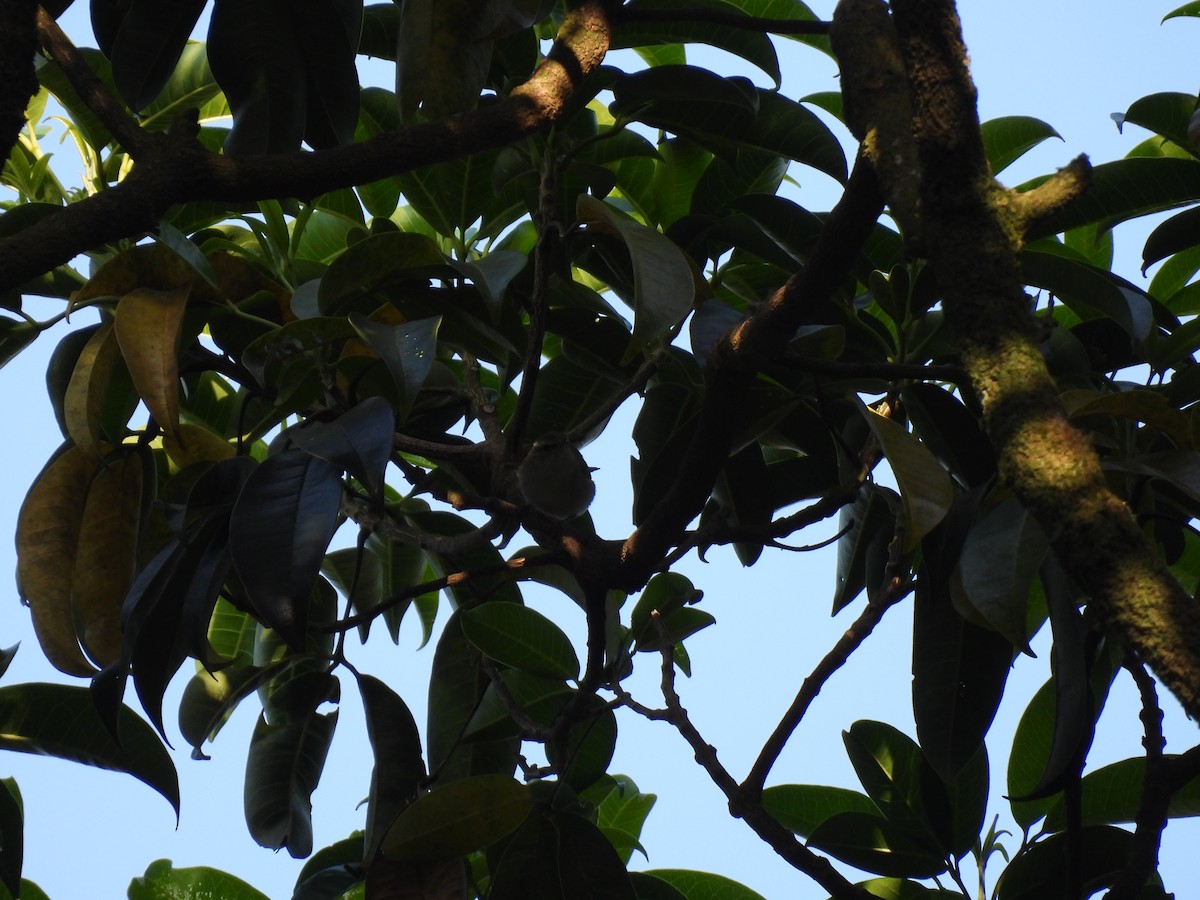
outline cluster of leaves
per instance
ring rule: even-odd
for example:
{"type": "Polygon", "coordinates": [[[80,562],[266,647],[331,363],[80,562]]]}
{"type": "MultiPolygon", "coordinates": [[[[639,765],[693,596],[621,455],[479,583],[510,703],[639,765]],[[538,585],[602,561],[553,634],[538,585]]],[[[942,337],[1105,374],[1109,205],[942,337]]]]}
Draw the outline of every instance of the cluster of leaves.
{"type": "MultiPolygon", "coordinates": [[[[567,545],[605,550],[588,516],[563,524],[524,507],[512,474],[524,443],[549,429],[593,437],[620,403],[636,401],[633,525],[643,526],[678,486],[678,462],[697,434],[715,347],[778,286],[813,260],[827,218],[779,195],[794,162],[845,182],[848,167],[839,140],[811,107],[839,116],[840,95],[820,92],[799,100],[687,64],[685,43],[705,42],[741,56],[779,86],[779,59],[765,32],[689,15],[694,10],[812,23],[812,12],[793,0],[687,3],[631,0],[612,43],[637,50],[646,68],[590,74],[553,129],[515,143],[303,200],[180,204],[150,236],[92,248],[89,277],[65,265],[0,294],[0,363],[13,358],[50,326],[25,312],[23,294],[40,294],[99,312],[100,323],[70,332],[53,352],[47,386],[65,441],[30,489],[18,527],[19,581],[46,658],[92,688],[24,684],[0,688],[0,746],[129,771],[179,806],[176,773],[164,749],[163,693],[190,657],[198,667],[182,695],[178,727],[198,756],[240,703],[256,694],[263,707],[247,753],[246,821],[256,842],[306,858],[295,897],[398,896],[693,898],[755,896],[716,874],[627,870],[654,797],[610,769],[621,705],[679,722],[677,705],[650,712],[621,689],[641,652],[689,673],[683,640],[714,622],[693,584],[675,572],[653,577],[625,617],[628,585],[567,545]],[[337,726],[336,704],[347,672],[362,695],[374,762],[364,830],[314,854],[310,802],[337,726]],[[425,738],[397,691],[354,666],[344,636],[381,618],[394,642],[410,609],[429,641],[443,592],[452,609],[435,644],[425,738]],[[557,624],[523,604],[522,579],[548,583],[587,610],[586,661],[557,624]],[[346,520],[359,526],[357,547],[330,550],[346,520]],[[507,541],[522,525],[537,544],[506,555],[507,541]],[[130,679],[150,725],[123,704],[130,679]],[[530,745],[542,745],[545,765],[527,762],[530,745]],[[457,433],[478,423],[480,442],[457,433]]],[[[1028,705],[1010,752],[1011,812],[1024,834],[995,888],[999,900],[1065,894],[1072,820],[1085,828],[1079,878],[1090,888],[1112,883],[1130,853],[1142,775],[1163,758],[1134,759],[1081,775],[1096,721],[1122,661],[1118,642],[1086,614],[1028,514],[998,483],[994,458],[942,324],[938,284],[892,229],[878,223],[837,290],[812,302],[784,357],[762,362],[695,530],[673,534],[668,561],[713,544],[732,544],[745,565],[815,519],[842,510],[834,613],[867,596],[870,616],[913,593],[915,741],[881,722],[854,722],[844,740],[865,793],[799,783],[766,788],[761,809],[813,848],[880,877],[865,884],[878,897],[959,896],[922,883],[948,873],[965,894],[959,863],[972,854],[981,871],[1001,843],[988,815],[987,734],[1014,658],[1048,619],[1054,634],[1055,675],[1028,705]],[[870,478],[886,458],[898,491],[870,478]]],[[[234,155],[347,144],[494,101],[533,71],[564,10],[549,3],[406,3],[402,20],[392,4],[251,2],[215,5],[206,47],[188,41],[204,2],[92,3],[99,48],[82,59],[147,131],[198,107],[204,146],[234,155]],[[355,53],[397,58],[397,91],[358,87],[355,53]]],[[[1096,168],[1094,188],[1022,251],[1026,282],[1039,291],[1044,351],[1074,422],[1092,434],[1111,478],[1188,590],[1200,589],[1200,453],[1195,208],[1167,220],[1146,242],[1145,264],[1166,260],[1146,291],[1112,273],[1111,227],[1128,218],[1200,201],[1200,162],[1185,135],[1194,97],[1161,93],[1134,103],[1124,118],[1155,133],[1125,159],[1096,168]],[[1153,377],[1135,386],[1119,373],[1145,369],[1153,377]]],[[[0,239],[122,180],[129,158],[56,61],[39,61],[40,89],[1,180],[19,195],[0,219],[0,239]],[[88,166],[83,195],[63,188],[40,146],[50,96],[68,112],[65,126],[88,166]]],[[[154,896],[155,885],[255,898],[258,892],[215,870],[176,870],[163,860],[131,887],[131,896],[154,896]]],[[[1012,117],[982,127],[995,173],[1055,132],[1035,119],[1012,117]]],[[[20,845],[5,842],[0,881],[13,896],[38,896],[20,877],[20,845]]],[[[21,834],[19,793],[0,792],[3,834],[21,834]]],[[[1168,815],[1200,813],[1200,786],[1176,789],[1168,815]]]]}

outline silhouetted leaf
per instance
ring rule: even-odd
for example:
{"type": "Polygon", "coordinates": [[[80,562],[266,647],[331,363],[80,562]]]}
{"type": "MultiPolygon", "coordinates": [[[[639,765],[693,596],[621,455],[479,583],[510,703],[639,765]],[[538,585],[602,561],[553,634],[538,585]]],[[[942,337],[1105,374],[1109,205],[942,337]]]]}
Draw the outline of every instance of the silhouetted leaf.
{"type": "Polygon", "coordinates": [[[384,683],[370,676],[360,675],[358,681],[363,700],[368,735],[374,756],[368,807],[365,848],[361,858],[373,860],[386,833],[402,810],[417,797],[420,784],[425,775],[420,738],[415,721],[403,700],[384,683]]]}
{"type": "Polygon", "coordinates": [[[1018,856],[1006,867],[996,886],[997,900],[1038,900],[1042,898],[1068,896],[1068,853],[1079,852],[1079,872],[1084,895],[1090,895],[1098,889],[1111,884],[1116,875],[1123,869],[1132,850],[1134,837],[1131,832],[1108,826],[1087,826],[1079,836],[1078,851],[1069,850],[1066,834],[1052,835],[1018,856]]]}
{"type": "Polygon", "coordinates": [[[501,775],[481,775],[453,782],[424,795],[404,810],[383,838],[381,849],[386,857],[399,861],[449,859],[482,848],[511,834],[527,816],[533,804],[527,789],[510,777],[501,775]]]}
{"type": "Polygon", "coordinates": [[[118,747],[98,716],[88,688],[54,684],[25,683],[0,688],[0,749],[52,756],[89,765],[128,773],[155,789],[179,812],[179,792],[177,774],[169,755],[149,725],[126,707],[120,707],[119,719],[122,742],[118,747]]]}
{"type": "MultiPolygon", "coordinates": [[[[1084,775],[1081,785],[1081,808],[1082,824],[1086,826],[1118,824],[1135,822],[1141,799],[1146,768],[1145,757],[1136,757],[1111,764],[1084,775]]],[[[1171,795],[1167,815],[1172,818],[1200,816],[1200,779],[1195,779],[1171,795]]],[[[1066,813],[1064,801],[1060,798],[1047,814],[1044,826],[1047,831],[1063,831],[1066,827],[1066,813]]]]}
{"type": "Polygon", "coordinates": [[[704,897],[713,900],[765,900],[759,894],[734,881],[723,876],[705,872],[677,869],[650,869],[643,873],[665,882],[689,898],[704,897]]]}
{"type": "Polygon", "coordinates": [[[251,739],[247,760],[244,799],[247,826],[256,843],[271,849],[286,849],[293,858],[306,858],[312,851],[311,795],[320,779],[339,713],[318,714],[317,709],[324,701],[338,698],[338,679],[325,673],[311,673],[311,690],[297,690],[292,696],[294,703],[284,712],[274,714],[279,720],[269,722],[265,716],[260,716],[251,739]]]}
{"type": "Polygon", "coordinates": [[[267,624],[281,633],[292,646],[302,646],[307,620],[307,607],[311,590],[336,527],[342,492],[340,469],[301,450],[290,450],[268,457],[247,479],[230,518],[230,549],[248,599],[267,624]]]}
{"type": "Polygon", "coordinates": [[[825,820],[839,813],[853,811],[874,815],[878,815],[878,808],[870,798],[859,792],[843,788],[822,785],[788,784],[769,787],[763,793],[762,801],[765,809],[784,826],[803,838],[807,838],[825,820]]]}
{"type": "Polygon", "coordinates": [[[3,843],[0,847],[0,889],[5,889],[13,896],[20,896],[24,843],[24,815],[21,795],[15,779],[10,778],[0,779],[0,836],[3,836],[3,843]]]}
{"type": "Polygon", "coordinates": [[[570,642],[563,631],[545,616],[529,608],[514,603],[487,603],[463,611],[461,619],[464,635],[484,654],[507,666],[550,678],[573,679],[579,676],[579,660],[570,642]]]}
{"type": "Polygon", "coordinates": [[[592,897],[598,900],[638,900],[623,862],[610,842],[595,825],[583,817],[567,813],[553,816],[552,821],[559,837],[558,866],[564,897],[592,897]]]}
{"type": "Polygon", "coordinates": [[[808,845],[865,871],[892,876],[922,878],[935,876],[946,870],[945,857],[937,847],[915,837],[908,831],[877,815],[852,811],[837,813],[819,825],[809,838],[808,845]]]}

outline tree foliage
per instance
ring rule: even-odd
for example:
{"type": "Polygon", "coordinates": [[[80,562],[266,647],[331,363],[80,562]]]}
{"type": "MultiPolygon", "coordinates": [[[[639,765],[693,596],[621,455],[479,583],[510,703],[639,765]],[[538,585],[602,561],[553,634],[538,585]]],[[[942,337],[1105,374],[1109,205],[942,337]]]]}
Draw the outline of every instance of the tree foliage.
{"type": "MultiPolygon", "coordinates": [[[[1200,751],[1165,754],[1155,680],[1200,715],[1200,455],[1196,223],[1200,186],[1193,96],[1161,92],[1133,103],[1123,118],[1155,134],[1122,159],[1093,166],[1085,159],[1011,190],[993,177],[1055,130],[1027,116],[979,122],[953,4],[945,0],[842,0],[828,23],[797,0],[589,0],[216,2],[202,43],[192,41],[204,0],[92,0],[96,49],[76,48],[54,21],[69,4],[0,3],[6,201],[0,220],[0,365],[68,314],[94,313],[53,350],[46,381],[64,442],[31,486],[17,524],[18,582],[46,659],[80,684],[0,686],[0,746],[129,772],[180,808],[163,695],[184,666],[196,666],[178,708],[178,731],[200,757],[237,705],[261,705],[246,757],[245,814],[252,839],[301,859],[295,898],[747,898],[757,895],[719,875],[670,869],[629,871],[653,797],[610,766],[624,715],[668,721],[749,828],[836,898],[970,896],[963,865],[972,857],[990,897],[1166,897],[1155,864],[1167,818],[1200,813],[1200,751]],[[794,550],[805,527],[839,519],[835,613],[853,621],[812,671],[745,776],[729,771],[686,713],[675,673],[690,673],[687,638],[715,622],[678,561],[729,544],[744,565],[794,550]],[[843,743],[862,789],[776,782],[771,771],[814,697],[885,615],[902,602],[913,606],[913,736],[881,721],[848,721],[843,743]],[[524,502],[515,473],[532,441],[550,431],[593,440],[623,404],[635,408],[632,531],[600,535],[587,514],[563,522],[524,502]],[[361,830],[330,847],[314,848],[311,799],[336,731],[342,689],[360,692],[374,767],[361,830]],[[1053,634],[1054,677],[1031,699],[1011,742],[1007,797],[1020,840],[990,826],[987,734],[1014,661],[1047,622],[1053,634]],[[397,636],[406,616],[434,643],[428,722],[416,722],[399,687],[357,667],[350,633],[397,636]],[[1114,679],[1133,678],[1142,698],[1145,755],[1091,771],[1086,756],[1114,679]],[[793,97],[781,92],[776,39],[837,58],[844,92],[793,97]],[[1143,249],[1158,271],[1145,291],[1112,271],[1112,229],[1130,218],[1170,209],[1143,249]],[[56,111],[87,167],[84,186],[65,188],[42,145],[56,111]],[[531,580],[558,590],[587,629],[584,647],[523,599],[531,580]],[[832,211],[810,211],[786,186],[792,166],[810,167],[844,187],[832,211]],[[687,46],[705,43],[743,58],[772,86],[687,64],[687,46]],[[359,55],[394,61],[395,91],[359,86],[359,55]],[[626,682],[636,666],[661,669],[661,697],[632,696],[626,682]],[[859,145],[849,163],[831,120],[842,120],[859,145]],[[38,320],[28,296],[59,299],[62,311],[38,320]],[[633,47],[638,63],[612,67],[608,52],[633,47]],[[874,876],[855,885],[830,858],[874,876]]],[[[231,875],[155,862],[129,896],[262,896],[231,875]]],[[[0,793],[0,892],[41,896],[21,875],[21,795],[11,780],[0,793]]]]}

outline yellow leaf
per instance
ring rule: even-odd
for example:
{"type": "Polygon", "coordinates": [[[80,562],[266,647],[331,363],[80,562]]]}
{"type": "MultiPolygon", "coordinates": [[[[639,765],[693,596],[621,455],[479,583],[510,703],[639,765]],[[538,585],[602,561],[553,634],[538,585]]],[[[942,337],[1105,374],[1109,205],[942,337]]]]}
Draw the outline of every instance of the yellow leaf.
{"type": "Polygon", "coordinates": [[[179,379],[177,354],[183,319],[191,289],[191,281],[182,286],[164,290],[136,287],[124,294],[117,305],[115,331],[135,388],[149,411],[166,435],[179,439],[179,379]]]}
{"type": "Polygon", "coordinates": [[[197,462],[208,461],[219,461],[236,455],[234,447],[213,432],[202,426],[190,423],[180,423],[177,436],[163,435],[163,446],[172,461],[181,468],[197,462]]]}
{"type": "Polygon", "coordinates": [[[73,371],[64,398],[64,417],[67,434],[77,446],[98,457],[100,453],[99,446],[102,439],[101,420],[119,356],[119,349],[112,323],[108,322],[102,325],[84,346],[73,371]]]}
{"type": "Polygon", "coordinates": [[[121,297],[139,288],[151,288],[169,290],[188,287],[196,280],[197,274],[178,254],[161,244],[147,244],[133,247],[123,251],[105,263],[72,298],[75,305],[100,297],[121,297]]]}
{"type": "Polygon", "coordinates": [[[71,600],[77,632],[84,649],[97,665],[104,666],[119,658],[121,647],[120,616],[123,602],[134,579],[144,483],[144,463],[136,451],[131,449],[120,456],[107,458],[92,479],[84,506],[75,556],[71,600]]]}
{"type": "Polygon", "coordinates": [[[43,470],[30,489],[20,511],[17,525],[18,585],[21,595],[30,608],[34,629],[46,658],[59,670],[69,675],[90,676],[95,672],[79,645],[71,602],[71,591],[75,556],[87,498],[93,477],[102,464],[98,457],[80,447],[71,447],[56,458],[43,470]]]}

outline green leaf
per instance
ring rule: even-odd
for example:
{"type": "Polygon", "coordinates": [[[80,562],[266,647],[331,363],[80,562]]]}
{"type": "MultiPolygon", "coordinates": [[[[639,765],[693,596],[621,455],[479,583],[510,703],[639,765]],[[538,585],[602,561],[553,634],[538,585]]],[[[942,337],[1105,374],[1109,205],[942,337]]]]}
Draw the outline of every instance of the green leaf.
{"type": "Polygon", "coordinates": [[[1200,2],[1193,1],[1179,7],[1166,14],[1161,21],[1164,22],[1171,18],[1180,17],[1200,17],[1200,2]]]}
{"type": "Polygon", "coordinates": [[[1035,247],[1028,247],[1021,252],[1022,275],[1027,283],[1050,291],[1084,320],[1103,315],[1115,320],[1135,341],[1141,341],[1147,336],[1153,323],[1152,307],[1144,292],[1124,279],[1073,257],[1073,252],[1051,242],[1041,242],[1035,247]]]}
{"type": "Polygon", "coordinates": [[[1180,147],[1190,152],[1191,146],[1187,133],[1189,120],[1198,103],[1195,95],[1176,92],[1161,92],[1140,98],[1131,105],[1123,116],[1122,124],[1131,123],[1145,128],[1173,142],[1180,147]]]}
{"type": "Polygon", "coordinates": [[[101,768],[129,773],[159,792],[179,813],[179,791],[177,774],[169,755],[150,726],[124,705],[119,708],[119,725],[122,741],[119,746],[101,722],[88,688],[44,683],[25,683],[0,688],[0,749],[51,756],[101,768]]]}
{"type": "Polygon", "coordinates": [[[902,426],[864,406],[862,410],[890,465],[899,487],[905,515],[903,538],[905,551],[910,551],[944,518],[954,500],[955,492],[949,476],[933,454],[913,435],[902,426]]]}
{"type": "Polygon", "coordinates": [[[401,402],[399,414],[402,421],[406,418],[436,359],[437,335],[442,321],[440,317],[419,320],[396,325],[378,323],[356,313],[351,313],[349,319],[358,334],[382,359],[391,375],[401,402]]]}
{"type": "Polygon", "coordinates": [[[464,742],[463,735],[490,681],[481,666],[481,653],[466,639],[461,626],[462,611],[458,610],[448,619],[435,651],[429,689],[428,722],[426,729],[428,766],[431,772],[437,773],[438,783],[444,784],[473,775],[494,774],[510,775],[516,766],[521,739],[507,736],[496,740],[464,742]]]}
{"type": "MultiPolygon", "coordinates": [[[[651,48],[660,49],[660,45],[704,43],[740,57],[755,65],[774,80],[776,88],[780,85],[781,76],[777,54],[768,35],[759,31],[701,22],[640,22],[635,19],[617,28],[610,49],[633,48],[651,48]]],[[[634,0],[625,7],[634,15],[641,10],[660,10],[677,8],[668,0],[634,0]]],[[[713,9],[731,13],[731,4],[718,0],[703,0],[691,4],[692,9],[713,9]]],[[[746,15],[763,15],[744,8],[749,5],[759,6],[763,3],[748,4],[738,3],[746,15]]],[[[653,64],[663,65],[668,60],[660,60],[653,64]]]]}
{"type": "Polygon", "coordinates": [[[134,3],[127,6],[114,41],[107,53],[112,61],[113,78],[122,96],[135,111],[143,109],[158,95],[173,73],[182,51],[207,0],[174,0],[166,3],[134,3]]]}
{"type": "Polygon", "coordinates": [[[338,698],[338,683],[336,677],[325,672],[311,672],[290,683],[287,698],[276,694],[272,721],[261,715],[254,729],[247,758],[244,799],[247,827],[256,842],[270,849],[286,848],[293,858],[304,858],[311,854],[313,841],[311,796],[319,781],[338,718],[338,711],[325,714],[317,712],[319,705],[338,698]]]}
{"type": "Polygon", "coordinates": [[[617,236],[626,247],[632,264],[634,323],[633,335],[621,364],[629,363],[641,351],[661,339],[687,315],[694,303],[695,287],[691,267],[682,251],[669,239],[591,196],[583,195],[578,198],[577,211],[579,220],[593,229],[617,236]]]}
{"type": "Polygon", "coordinates": [[[507,666],[548,678],[573,679],[579,676],[579,660],[566,634],[550,620],[536,611],[515,603],[490,602],[464,611],[461,618],[462,628],[468,640],[485,655],[507,666]]]}
{"type": "Polygon", "coordinates": [[[836,814],[821,824],[809,838],[808,845],[862,870],[888,876],[923,878],[936,876],[947,870],[946,858],[937,847],[879,816],[861,812],[850,811],[836,814]]]}
{"type": "MultiPolygon", "coordinates": [[[[632,779],[624,775],[604,775],[579,796],[583,799],[591,801],[596,806],[597,824],[607,832],[619,832],[635,839],[640,836],[645,822],[656,801],[656,795],[642,793],[632,779]]],[[[627,864],[632,854],[632,847],[624,848],[618,846],[618,852],[627,864]]]]}
{"type": "Polygon", "coordinates": [[[37,326],[27,321],[12,319],[8,317],[0,317],[0,368],[2,368],[35,340],[41,332],[37,326]]]}
{"type": "Polygon", "coordinates": [[[150,864],[144,875],[133,879],[129,886],[127,895],[130,900],[179,900],[185,898],[219,897],[223,900],[268,900],[267,896],[232,874],[208,867],[174,868],[171,860],[161,859],[150,864]]]}
{"type": "Polygon", "coordinates": [[[644,873],[669,884],[690,899],[701,898],[705,900],[765,900],[758,893],[724,876],[699,871],[676,869],[651,869],[644,873]]]}
{"type": "Polygon", "coordinates": [[[250,603],[265,622],[293,646],[302,647],[307,623],[309,598],[332,536],[337,529],[342,493],[341,472],[336,466],[294,448],[269,457],[248,476],[229,520],[229,544],[233,560],[250,603]]]}
{"type": "MultiPolygon", "coordinates": [[[[506,669],[500,673],[500,679],[514,703],[536,722],[549,727],[565,704],[576,693],[560,678],[546,678],[516,669],[506,669]]],[[[494,683],[490,682],[466,726],[463,736],[464,740],[476,741],[518,736],[519,730],[494,683]]]]}
{"type": "Polygon", "coordinates": [[[502,775],[482,775],[460,780],[435,789],[407,807],[388,831],[381,845],[382,853],[392,860],[403,861],[448,859],[481,849],[511,834],[529,814],[533,804],[528,789],[510,777],[502,775]]]}
{"type": "Polygon", "coordinates": [[[453,276],[454,272],[433,240],[425,235],[406,232],[384,232],[364,238],[342,252],[330,265],[321,279],[318,296],[320,310],[327,315],[335,315],[353,307],[360,298],[371,295],[371,308],[401,283],[415,281],[422,282],[435,275],[453,276]]]}
{"type": "Polygon", "coordinates": [[[0,846],[0,890],[6,890],[14,896],[20,896],[24,843],[24,817],[21,794],[16,781],[11,778],[0,779],[0,837],[4,838],[0,846]]]}
{"type": "Polygon", "coordinates": [[[586,897],[598,900],[638,900],[624,863],[613,846],[596,825],[581,816],[565,813],[551,817],[559,838],[558,865],[564,897],[586,897]]]}
{"type": "Polygon", "coordinates": [[[889,557],[889,548],[895,533],[895,508],[898,498],[890,489],[867,483],[860,491],[854,503],[843,507],[839,519],[838,553],[832,614],[836,614],[856,598],[866,586],[870,598],[881,586],[880,581],[889,557]]]}
{"type": "Polygon", "coordinates": [[[819,785],[790,784],[770,787],[763,792],[762,799],[764,808],[784,826],[803,838],[809,837],[822,822],[836,814],[850,811],[878,815],[878,807],[870,798],[860,792],[838,787],[819,785]]]}
{"type": "Polygon", "coordinates": [[[379,397],[368,397],[331,421],[311,419],[284,432],[287,443],[313,456],[330,462],[360,481],[374,497],[382,499],[385,471],[392,454],[395,428],[395,415],[387,402],[379,397]]]}
{"type": "Polygon", "coordinates": [[[1114,878],[1125,866],[1134,845],[1134,834],[1111,826],[1094,826],[1085,828],[1078,836],[1078,850],[1071,850],[1066,834],[1056,834],[1036,844],[1016,857],[1005,869],[996,886],[997,900],[1038,900],[1049,897],[1063,897],[1068,895],[1068,857],[1073,851],[1079,854],[1078,864],[1083,896],[1089,896],[1099,889],[1112,884],[1114,878]]]}
{"type": "Polygon", "coordinates": [[[1027,640],[1026,616],[1027,601],[1048,546],[1046,537],[1040,526],[1018,501],[1010,498],[986,514],[970,528],[961,552],[958,567],[951,580],[951,593],[960,609],[973,621],[980,618],[1023,652],[1032,656],[1027,640]]]}
{"type": "MultiPolygon", "coordinates": [[[[1118,824],[1135,822],[1142,796],[1146,767],[1145,757],[1135,757],[1105,766],[1084,776],[1081,786],[1082,797],[1081,804],[1082,824],[1086,826],[1118,824]]],[[[1200,779],[1194,779],[1171,795],[1167,815],[1172,818],[1200,816],[1200,779]]],[[[1051,832],[1063,831],[1066,827],[1066,813],[1064,801],[1060,798],[1052,807],[1045,820],[1044,829],[1051,832]]],[[[1174,759],[1175,755],[1168,755],[1166,759],[1174,759]]]]}
{"type": "Polygon", "coordinates": [[[1007,116],[990,120],[981,124],[980,129],[989,163],[994,174],[998,174],[1034,147],[1050,138],[1063,138],[1053,127],[1041,120],[1026,116],[1007,116]]]}
{"type": "MultiPolygon", "coordinates": [[[[918,744],[889,724],[861,719],[842,735],[849,758],[865,790],[884,817],[910,840],[921,844],[944,857],[948,849],[950,811],[949,800],[944,784],[926,760],[918,744]]],[[[917,874],[903,871],[880,871],[879,874],[917,874]]]]}
{"type": "Polygon", "coordinates": [[[426,776],[419,733],[414,718],[403,700],[385,684],[372,676],[359,674],[358,682],[363,702],[367,731],[374,759],[368,802],[367,822],[362,859],[374,859],[385,835],[401,812],[417,797],[421,783],[426,776]]]}

